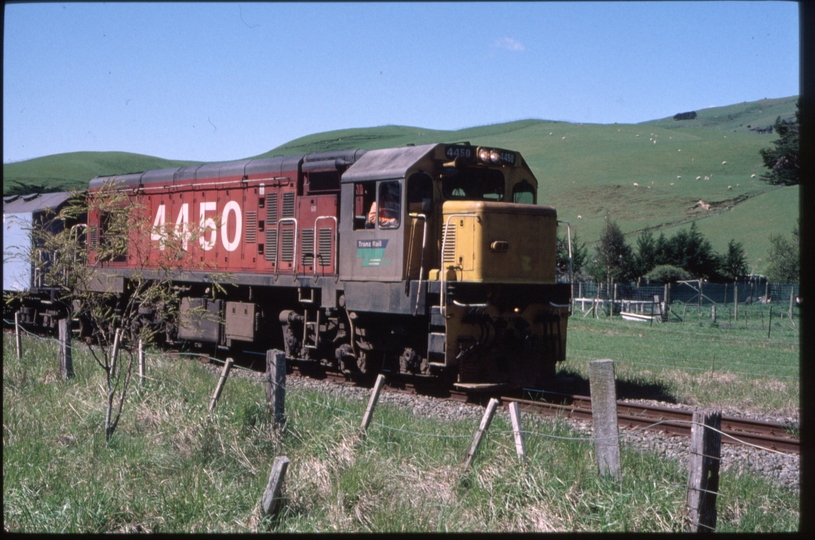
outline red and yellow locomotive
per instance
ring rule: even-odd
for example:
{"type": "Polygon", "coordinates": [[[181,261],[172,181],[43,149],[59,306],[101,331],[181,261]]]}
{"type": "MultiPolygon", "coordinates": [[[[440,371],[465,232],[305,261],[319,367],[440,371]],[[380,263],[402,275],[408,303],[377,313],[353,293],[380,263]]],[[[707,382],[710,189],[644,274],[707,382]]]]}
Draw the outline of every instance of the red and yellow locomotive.
{"type": "Polygon", "coordinates": [[[98,286],[123,292],[132,273],[156,266],[171,233],[190,264],[172,277],[184,290],[172,340],[228,347],[284,350],[291,360],[352,373],[394,372],[442,378],[468,389],[491,385],[536,386],[555,374],[556,362],[564,360],[570,285],[555,282],[557,217],[555,209],[537,204],[537,181],[519,153],[464,144],[410,146],[376,150],[353,150],[210,164],[99,178],[90,182],[90,194],[110,184],[136,198],[152,227],[149,234],[132,231],[127,254],[111,261],[96,261],[96,249],[105,234],[105,215],[91,210],[88,216],[89,263],[98,265],[98,286]],[[215,298],[210,289],[214,272],[229,274],[228,297],[215,298]],[[195,318],[184,315],[201,307],[213,314],[211,318],[195,318]]]}

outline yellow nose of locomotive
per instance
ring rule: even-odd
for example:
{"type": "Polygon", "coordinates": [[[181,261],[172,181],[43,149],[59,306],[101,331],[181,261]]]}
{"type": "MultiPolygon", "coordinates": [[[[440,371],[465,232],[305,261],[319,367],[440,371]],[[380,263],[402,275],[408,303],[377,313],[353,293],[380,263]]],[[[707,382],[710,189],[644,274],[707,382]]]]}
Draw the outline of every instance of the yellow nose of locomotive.
{"type": "Polygon", "coordinates": [[[557,215],[555,209],[550,207],[486,201],[445,201],[443,208],[443,220],[441,240],[442,260],[446,274],[450,280],[486,283],[555,283],[555,267],[557,215]]]}

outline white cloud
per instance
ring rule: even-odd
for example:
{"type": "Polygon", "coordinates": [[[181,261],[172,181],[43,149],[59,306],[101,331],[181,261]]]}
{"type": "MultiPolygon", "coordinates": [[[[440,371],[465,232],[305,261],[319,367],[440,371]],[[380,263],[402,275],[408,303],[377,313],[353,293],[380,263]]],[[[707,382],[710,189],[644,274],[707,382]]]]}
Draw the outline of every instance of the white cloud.
{"type": "Polygon", "coordinates": [[[525,51],[525,46],[513,38],[505,37],[495,41],[494,46],[505,49],[511,51],[525,51]]]}

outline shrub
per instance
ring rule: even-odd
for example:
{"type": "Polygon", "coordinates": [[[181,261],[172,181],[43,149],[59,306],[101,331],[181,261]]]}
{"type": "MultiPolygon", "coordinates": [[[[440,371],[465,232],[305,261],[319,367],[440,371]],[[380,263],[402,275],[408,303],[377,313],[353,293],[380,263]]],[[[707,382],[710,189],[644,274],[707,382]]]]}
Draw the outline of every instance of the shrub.
{"type": "Polygon", "coordinates": [[[649,281],[649,283],[663,284],[670,283],[674,283],[681,280],[687,280],[692,279],[692,275],[685,270],[671,265],[658,265],[645,276],[649,281]]]}

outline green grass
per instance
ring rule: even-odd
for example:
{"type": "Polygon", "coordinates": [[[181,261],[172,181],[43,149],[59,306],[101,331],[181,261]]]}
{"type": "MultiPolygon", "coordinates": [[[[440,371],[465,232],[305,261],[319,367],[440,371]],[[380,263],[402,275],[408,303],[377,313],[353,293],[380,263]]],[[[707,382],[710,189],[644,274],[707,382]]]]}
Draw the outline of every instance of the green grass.
{"type": "MultiPolygon", "coordinates": [[[[371,149],[417,144],[463,141],[520,150],[540,182],[539,203],[557,207],[559,218],[570,222],[575,233],[590,246],[598,240],[607,215],[616,220],[633,245],[638,233],[649,228],[671,235],[694,220],[716,250],[723,253],[730,238],[744,243],[751,271],[759,273],[765,270],[770,234],[790,235],[800,207],[798,188],[775,188],[758,179],[766,171],[758,151],[771,146],[776,134],[758,134],[747,128],[771,126],[777,117],[788,118],[794,115],[796,96],[700,110],[695,121],[675,121],[671,117],[637,124],[578,124],[540,120],[528,120],[449,131],[403,126],[383,126],[332,131],[299,138],[255,157],[267,157],[356,148],[371,149]],[[712,205],[710,212],[694,208],[699,199],[712,205]]],[[[57,186],[61,189],[82,188],[95,176],[193,164],[118,152],[80,152],[46,157],[3,165],[4,193],[17,181],[29,185],[57,186]]]]}
{"type": "MultiPolygon", "coordinates": [[[[135,386],[111,445],[104,445],[102,375],[85,353],[74,351],[75,378],[66,382],[57,379],[56,345],[26,336],[22,363],[15,360],[13,340],[5,333],[3,372],[3,489],[4,527],[13,532],[349,532],[680,531],[685,517],[686,472],[683,464],[623,447],[621,483],[598,477],[592,442],[572,432],[563,421],[523,416],[528,462],[524,467],[516,457],[509,421],[503,414],[496,416],[469,471],[462,475],[461,462],[479,422],[415,418],[411,411],[380,402],[364,442],[355,436],[368,399],[348,400],[330,392],[290,389],[286,401],[287,428],[282,439],[276,437],[266,417],[262,383],[231,376],[214,413],[206,412],[217,378],[194,362],[148,355],[148,382],[135,386]],[[274,520],[260,518],[260,501],[275,455],[290,458],[281,514],[274,520]]],[[[778,532],[798,529],[798,493],[749,474],[722,474],[718,531],[745,532],[778,532]]],[[[602,321],[578,323],[570,338],[576,346],[586,347],[579,335],[622,333],[629,348],[633,333],[602,321]]],[[[644,332],[643,341],[664,341],[666,334],[644,332]]]]}
{"type": "MultiPolygon", "coordinates": [[[[732,320],[732,306],[719,306],[716,324],[710,319],[710,308],[686,307],[684,321],[650,325],[644,322],[627,322],[618,317],[585,318],[578,309],[570,320],[566,361],[560,365],[560,372],[578,377],[579,391],[588,392],[588,363],[594,360],[608,358],[614,360],[620,398],[655,398],[697,406],[790,416],[796,414],[800,406],[799,351],[798,329],[775,311],[769,340],[764,325],[769,323],[768,305],[739,306],[739,321],[732,320]]],[[[676,303],[672,305],[673,313],[683,314],[683,308],[676,303]]]]}

